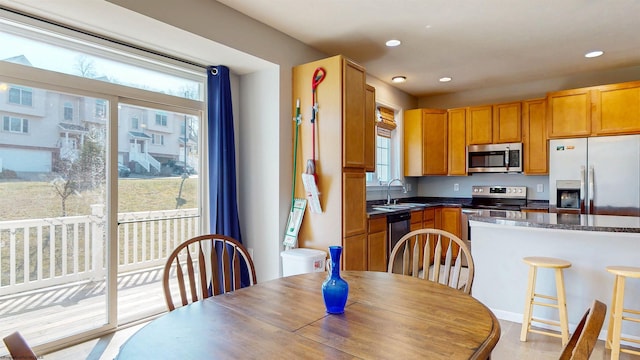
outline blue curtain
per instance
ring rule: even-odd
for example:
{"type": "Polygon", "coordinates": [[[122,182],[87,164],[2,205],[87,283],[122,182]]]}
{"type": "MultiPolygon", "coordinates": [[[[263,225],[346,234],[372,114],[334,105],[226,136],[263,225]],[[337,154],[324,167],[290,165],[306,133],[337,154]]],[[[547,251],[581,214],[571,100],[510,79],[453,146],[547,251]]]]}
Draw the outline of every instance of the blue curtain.
{"type": "MultiPolygon", "coordinates": [[[[208,120],[208,137],[209,159],[210,228],[212,233],[230,236],[242,243],[238,213],[237,201],[234,129],[229,71],[226,66],[212,66],[207,68],[208,120]]],[[[246,264],[242,263],[242,286],[248,286],[250,282],[246,264]]],[[[222,249],[216,249],[219,253],[222,249]]]]}

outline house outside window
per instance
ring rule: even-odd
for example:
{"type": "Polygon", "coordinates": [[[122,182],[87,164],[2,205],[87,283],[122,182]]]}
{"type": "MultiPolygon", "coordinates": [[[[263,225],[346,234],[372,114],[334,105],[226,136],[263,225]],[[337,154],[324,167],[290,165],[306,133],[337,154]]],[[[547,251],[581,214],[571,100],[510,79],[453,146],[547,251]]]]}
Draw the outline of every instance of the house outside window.
{"type": "Polygon", "coordinates": [[[157,145],[164,145],[164,135],[153,134],[152,137],[152,144],[157,145]]]}
{"type": "Polygon", "coordinates": [[[137,117],[133,117],[132,119],[131,117],[131,129],[139,129],[139,119],[137,117]]]}
{"type": "Polygon", "coordinates": [[[165,114],[157,113],[155,116],[155,124],[158,125],[167,127],[167,115],[165,114]]]}
{"type": "Polygon", "coordinates": [[[63,119],[66,121],[73,121],[73,107],[71,103],[72,102],[66,102],[64,103],[63,112],[64,110],[63,119]]]}
{"type": "Polygon", "coordinates": [[[3,116],[3,131],[11,132],[16,133],[28,133],[29,127],[29,123],[28,119],[15,117],[3,116]]]}
{"type": "Polygon", "coordinates": [[[95,102],[95,116],[98,118],[105,118],[107,114],[107,103],[105,100],[101,99],[96,99],[95,102]]]}
{"type": "Polygon", "coordinates": [[[33,93],[31,89],[22,87],[14,87],[12,86],[9,90],[9,103],[22,105],[27,106],[33,106],[33,93]]]}

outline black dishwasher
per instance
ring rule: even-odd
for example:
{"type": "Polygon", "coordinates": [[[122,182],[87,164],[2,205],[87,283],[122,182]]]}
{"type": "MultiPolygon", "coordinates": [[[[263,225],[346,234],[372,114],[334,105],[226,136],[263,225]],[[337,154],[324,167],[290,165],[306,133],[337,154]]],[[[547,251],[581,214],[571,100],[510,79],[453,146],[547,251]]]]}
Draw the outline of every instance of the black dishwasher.
{"type": "MultiPolygon", "coordinates": [[[[410,212],[402,212],[387,215],[388,231],[388,247],[388,258],[391,254],[392,249],[400,239],[400,238],[406,234],[410,231],[410,221],[411,217],[410,212]]],[[[396,266],[394,263],[394,272],[401,270],[401,263],[396,266]]],[[[389,259],[387,259],[387,263],[389,263],[389,259]]]]}

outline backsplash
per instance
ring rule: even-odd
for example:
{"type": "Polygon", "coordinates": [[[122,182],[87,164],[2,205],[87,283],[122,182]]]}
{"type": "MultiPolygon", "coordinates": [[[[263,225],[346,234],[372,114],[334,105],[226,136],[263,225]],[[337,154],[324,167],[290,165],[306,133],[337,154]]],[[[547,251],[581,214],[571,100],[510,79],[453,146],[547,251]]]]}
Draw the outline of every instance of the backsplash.
{"type": "Polygon", "coordinates": [[[437,176],[428,176],[417,178],[417,196],[440,197],[471,197],[471,190],[473,185],[519,186],[527,186],[527,198],[530,200],[549,200],[548,186],[549,182],[548,176],[527,176],[520,174],[493,174],[476,174],[464,177],[457,176],[453,177],[437,176]],[[542,188],[542,192],[537,191],[540,184],[542,188]],[[457,184],[458,191],[455,190],[457,184]]]}
{"type": "MultiPolygon", "coordinates": [[[[399,187],[392,187],[390,194],[392,199],[421,196],[426,197],[444,197],[467,198],[471,198],[471,189],[473,185],[492,185],[515,186],[527,186],[527,198],[530,200],[549,200],[548,188],[549,180],[548,176],[527,176],[520,174],[476,174],[469,176],[435,176],[413,177],[405,178],[405,183],[411,188],[405,195],[399,187]],[[537,191],[538,185],[542,185],[542,192],[537,191]],[[458,191],[453,190],[457,184],[458,191]]],[[[374,187],[367,187],[367,201],[376,200],[386,200],[387,186],[376,186],[374,187]]]]}

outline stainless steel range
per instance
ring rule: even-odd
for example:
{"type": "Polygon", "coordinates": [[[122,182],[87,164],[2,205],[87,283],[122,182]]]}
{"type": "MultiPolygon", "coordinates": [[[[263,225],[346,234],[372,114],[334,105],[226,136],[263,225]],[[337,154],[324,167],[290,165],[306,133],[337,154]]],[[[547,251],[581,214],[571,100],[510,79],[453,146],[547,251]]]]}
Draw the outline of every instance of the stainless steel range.
{"type": "Polygon", "coordinates": [[[472,192],[471,209],[488,209],[503,210],[520,211],[521,206],[525,206],[527,201],[527,186],[472,186],[472,192]]]}
{"type": "Polygon", "coordinates": [[[461,224],[462,236],[463,240],[469,242],[471,238],[468,220],[468,216],[472,214],[476,214],[483,210],[488,210],[490,216],[510,218],[517,218],[521,207],[526,205],[527,199],[527,186],[472,186],[471,203],[462,209],[461,224]]]}

